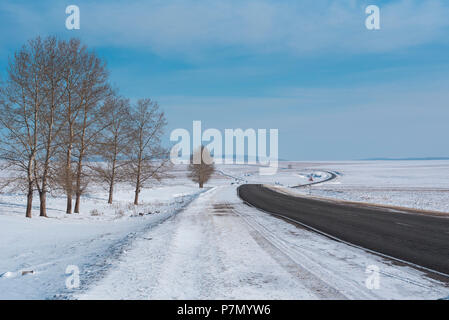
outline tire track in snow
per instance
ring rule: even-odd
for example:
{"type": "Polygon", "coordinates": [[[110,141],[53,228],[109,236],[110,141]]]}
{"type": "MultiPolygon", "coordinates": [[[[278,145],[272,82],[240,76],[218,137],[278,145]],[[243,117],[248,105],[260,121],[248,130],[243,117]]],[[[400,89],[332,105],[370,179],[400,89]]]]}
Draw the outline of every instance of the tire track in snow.
{"type": "MultiPolygon", "coordinates": [[[[305,286],[311,290],[321,299],[347,299],[347,297],[341,293],[335,288],[319,278],[308,269],[300,264],[292,258],[292,251],[285,242],[279,238],[262,225],[254,220],[249,221],[249,219],[242,213],[242,209],[240,212],[235,208],[238,204],[236,203],[234,209],[232,210],[234,214],[238,216],[253,230],[250,234],[259,245],[264,250],[269,254],[285,269],[296,278],[305,286]]],[[[294,252],[297,254],[300,252],[294,252]]]]}
{"type": "Polygon", "coordinates": [[[201,195],[179,214],[145,234],[153,240],[137,240],[129,252],[123,255],[117,265],[98,285],[81,297],[91,299],[241,299],[314,299],[320,297],[301,283],[275,261],[271,255],[261,248],[251,235],[251,231],[243,221],[228,208],[221,208],[223,190],[228,190],[227,194],[235,194],[235,188],[218,187],[201,195]]]}
{"type": "MultiPolygon", "coordinates": [[[[342,273],[332,270],[332,266],[326,264],[325,259],[317,252],[317,248],[313,248],[308,244],[301,245],[296,241],[289,241],[283,232],[275,228],[279,226],[263,219],[260,219],[263,223],[259,222],[260,214],[274,215],[268,212],[256,212],[253,214],[248,213],[248,209],[253,207],[241,202],[234,205],[237,214],[245,218],[246,222],[264,237],[269,242],[273,243],[279,250],[283,251],[296,262],[300,266],[318,278],[324,281],[331,279],[337,281],[331,281],[334,288],[340,289],[344,287],[344,291],[348,298],[355,299],[378,299],[383,297],[372,290],[367,290],[353,279],[342,273]]],[[[423,279],[417,279],[417,271],[403,266],[398,266],[382,257],[378,257],[385,262],[380,264],[382,268],[379,272],[383,279],[389,278],[396,283],[406,285],[407,290],[420,291],[424,290],[428,293],[432,293],[432,296],[441,297],[445,294],[444,284],[429,278],[423,279]]],[[[350,259],[345,263],[348,263],[348,267],[359,269],[364,271],[367,265],[360,263],[360,259],[350,259]]],[[[307,232],[309,231],[293,221],[286,221],[291,224],[295,225],[307,232]]],[[[372,255],[371,261],[377,256],[368,253],[363,253],[366,255],[372,255]]],[[[282,222],[282,217],[274,217],[270,219],[278,219],[282,222]]],[[[261,209],[254,208],[255,212],[261,209]]],[[[353,250],[348,248],[348,253],[353,250]]],[[[321,237],[319,234],[315,237],[321,237]]],[[[326,241],[335,241],[330,239],[326,241]]]]}

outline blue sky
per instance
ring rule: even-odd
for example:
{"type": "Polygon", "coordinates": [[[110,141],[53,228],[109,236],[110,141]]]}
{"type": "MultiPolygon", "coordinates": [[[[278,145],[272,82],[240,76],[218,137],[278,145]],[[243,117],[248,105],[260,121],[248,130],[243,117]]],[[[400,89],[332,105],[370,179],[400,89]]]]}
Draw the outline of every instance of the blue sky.
{"type": "Polygon", "coordinates": [[[169,123],[167,133],[176,128],[192,129],[192,120],[201,120],[204,128],[279,128],[279,154],[281,158],[301,160],[344,160],[377,157],[410,157],[449,156],[449,2],[442,0],[363,1],[351,0],[294,1],[258,0],[70,1],[44,1],[2,0],[0,4],[0,69],[3,77],[8,58],[25,41],[37,35],[57,35],[64,38],[78,37],[107,61],[113,82],[122,94],[134,100],[143,97],[155,98],[166,112],[169,123]],[[365,8],[369,3],[380,6],[381,30],[370,31],[365,28],[365,8]],[[81,13],[81,29],[69,31],[65,27],[65,7],[71,4],[79,5],[81,13]]]}

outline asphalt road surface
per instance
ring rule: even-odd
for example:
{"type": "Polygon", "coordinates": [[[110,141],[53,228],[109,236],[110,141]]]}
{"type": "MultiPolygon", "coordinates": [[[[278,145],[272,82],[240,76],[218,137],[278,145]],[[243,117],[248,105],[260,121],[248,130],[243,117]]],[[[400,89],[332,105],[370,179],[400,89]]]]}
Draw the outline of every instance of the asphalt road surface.
{"type": "Polygon", "coordinates": [[[329,235],[352,244],[433,270],[449,275],[449,218],[419,214],[410,212],[394,212],[386,208],[379,208],[370,206],[329,202],[292,196],[274,191],[261,185],[251,184],[239,186],[238,191],[240,198],[255,207],[290,219],[329,235]]]}

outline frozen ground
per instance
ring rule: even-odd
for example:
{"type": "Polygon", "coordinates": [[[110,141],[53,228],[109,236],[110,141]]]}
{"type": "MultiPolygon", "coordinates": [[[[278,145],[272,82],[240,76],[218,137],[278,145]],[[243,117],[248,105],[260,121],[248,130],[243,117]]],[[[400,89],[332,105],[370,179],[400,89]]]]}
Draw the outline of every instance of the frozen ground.
{"type": "Polygon", "coordinates": [[[82,213],[75,215],[64,215],[65,202],[63,197],[50,197],[48,203],[50,219],[38,218],[38,203],[36,201],[32,219],[24,219],[25,196],[11,193],[0,195],[0,286],[0,299],[43,299],[47,298],[74,299],[228,299],[433,299],[449,296],[449,288],[445,279],[435,279],[420,271],[407,266],[395,264],[382,258],[313,233],[245,205],[235,194],[238,183],[269,183],[287,187],[307,183],[311,173],[316,181],[328,177],[327,170],[340,172],[337,180],[312,187],[312,194],[336,188],[345,192],[354,192],[354,187],[380,185],[384,188],[394,185],[404,192],[419,182],[421,188],[444,189],[448,163],[433,163],[430,170],[424,164],[392,163],[402,169],[382,163],[281,163],[277,176],[258,176],[258,167],[245,165],[221,166],[203,193],[186,178],[185,166],[176,167],[174,177],[141,192],[142,205],[136,208],[132,204],[132,188],[122,185],[116,195],[116,204],[106,205],[106,192],[93,187],[83,199],[82,213]],[[79,266],[81,284],[78,289],[67,289],[65,283],[68,276],[65,272],[68,265],[79,266]],[[365,282],[371,275],[366,271],[374,266],[380,270],[379,289],[368,289],[365,282]],[[26,270],[34,270],[34,274],[21,275],[26,270]]]}

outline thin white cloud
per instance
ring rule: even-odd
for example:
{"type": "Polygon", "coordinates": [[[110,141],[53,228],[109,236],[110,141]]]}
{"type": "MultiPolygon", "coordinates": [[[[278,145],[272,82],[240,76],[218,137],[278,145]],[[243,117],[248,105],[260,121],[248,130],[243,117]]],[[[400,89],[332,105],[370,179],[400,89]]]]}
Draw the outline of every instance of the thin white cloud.
{"type": "MultiPolygon", "coordinates": [[[[366,17],[364,9],[368,2],[351,0],[300,1],[248,0],[199,0],[146,1],[136,0],[115,2],[107,1],[101,2],[77,1],[81,11],[81,35],[91,44],[105,46],[138,47],[160,54],[182,55],[191,58],[199,59],[217,54],[274,53],[283,53],[301,56],[305,55],[327,53],[367,53],[386,52],[431,43],[448,43],[449,36],[449,2],[441,0],[397,0],[381,6],[381,31],[367,31],[364,22],[366,17]]],[[[50,3],[42,4],[42,10],[35,12],[39,6],[13,5],[9,2],[3,2],[0,6],[1,10],[8,9],[8,13],[14,14],[12,33],[29,31],[38,28],[49,33],[57,33],[64,32],[64,11],[61,3],[56,6],[50,3]]]]}
{"type": "Polygon", "coordinates": [[[419,83],[414,80],[405,80],[394,83],[385,83],[368,86],[354,86],[350,88],[325,87],[307,88],[286,88],[269,93],[263,97],[204,97],[180,96],[156,97],[172,120],[169,128],[183,128],[191,130],[192,120],[202,120],[203,130],[209,128],[279,128],[280,150],[281,157],[292,159],[304,157],[311,159],[350,159],[365,158],[382,155],[397,157],[413,156],[446,155],[449,145],[447,134],[447,120],[449,116],[447,105],[449,98],[448,79],[433,77],[433,83],[419,83]]]}

